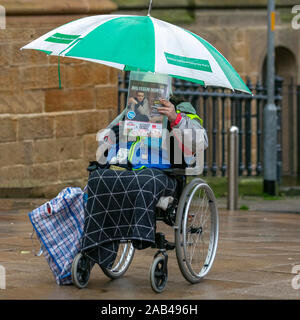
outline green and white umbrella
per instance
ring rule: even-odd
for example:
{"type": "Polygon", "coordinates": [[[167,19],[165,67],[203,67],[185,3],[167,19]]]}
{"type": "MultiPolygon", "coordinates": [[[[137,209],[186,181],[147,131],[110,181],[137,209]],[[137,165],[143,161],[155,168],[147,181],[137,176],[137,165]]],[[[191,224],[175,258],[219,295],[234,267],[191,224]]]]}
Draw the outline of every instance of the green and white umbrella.
{"type": "Polygon", "coordinates": [[[127,71],[137,70],[156,73],[167,74],[182,79],[198,83],[204,86],[213,86],[227,88],[252,94],[239,75],[221,53],[215,49],[212,45],[199,36],[189,31],[169,23],[157,19],[150,16],[112,15],[98,15],[83,18],[70,22],[51,31],[28,44],[20,49],[32,49],[39,50],[51,55],[76,58],[103,64],[127,71]]]}

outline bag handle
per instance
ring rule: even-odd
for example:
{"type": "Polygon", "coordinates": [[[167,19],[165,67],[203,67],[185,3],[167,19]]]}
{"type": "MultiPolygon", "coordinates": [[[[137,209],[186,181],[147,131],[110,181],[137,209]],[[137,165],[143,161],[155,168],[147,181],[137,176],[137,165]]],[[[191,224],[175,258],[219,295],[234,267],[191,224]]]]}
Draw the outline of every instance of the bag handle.
{"type": "Polygon", "coordinates": [[[33,238],[35,233],[34,227],[31,235],[32,247],[32,254],[33,252],[34,256],[38,256],[38,257],[42,255],[43,251],[42,246],[41,246],[39,251],[37,254],[34,248],[33,238]]]}

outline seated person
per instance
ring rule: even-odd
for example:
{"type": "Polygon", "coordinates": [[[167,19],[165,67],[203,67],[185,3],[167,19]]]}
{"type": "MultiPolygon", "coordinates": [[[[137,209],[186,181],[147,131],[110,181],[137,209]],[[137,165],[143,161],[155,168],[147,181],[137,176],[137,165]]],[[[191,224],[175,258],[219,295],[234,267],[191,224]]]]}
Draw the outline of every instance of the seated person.
{"type": "Polygon", "coordinates": [[[145,95],[143,91],[137,91],[136,96],[137,97],[131,97],[128,99],[128,103],[127,110],[130,111],[134,111],[136,114],[135,120],[140,121],[148,121],[150,116],[149,111],[149,103],[147,98],[145,98],[145,95]]]}
{"type": "MultiPolygon", "coordinates": [[[[129,162],[132,151],[132,147],[136,148],[138,140],[134,142],[127,142],[122,156],[118,160],[125,160],[125,166],[128,170],[119,170],[122,164],[116,163],[117,167],[110,166],[109,161],[113,158],[109,155],[111,150],[122,150],[111,146],[119,146],[121,142],[117,135],[113,138],[114,134],[109,137],[111,133],[117,133],[122,121],[113,127],[105,138],[103,143],[109,150],[103,153],[104,157],[108,160],[107,164],[91,172],[87,186],[88,198],[82,247],[91,259],[105,267],[110,267],[117,251],[119,240],[131,240],[135,248],[142,249],[147,247],[154,243],[156,230],[155,208],[161,196],[173,196],[177,190],[177,181],[176,177],[169,175],[162,170],[162,162],[160,161],[154,165],[149,162],[145,164],[129,162]]],[[[191,104],[184,102],[175,105],[170,101],[162,99],[160,101],[162,106],[158,108],[159,112],[167,117],[169,130],[176,129],[181,130],[190,129],[189,139],[191,140],[191,154],[195,153],[196,147],[196,137],[197,129],[204,131],[200,120],[191,104]]],[[[179,138],[179,147],[184,154],[186,151],[179,138]]],[[[169,161],[165,166],[169,168],[172,164],[169,161]]],[[[207,138],[205,133],[205,143],[207,147],[207,138]]],[[[137,155],[139,150],[133,150],[137,155]]]]}

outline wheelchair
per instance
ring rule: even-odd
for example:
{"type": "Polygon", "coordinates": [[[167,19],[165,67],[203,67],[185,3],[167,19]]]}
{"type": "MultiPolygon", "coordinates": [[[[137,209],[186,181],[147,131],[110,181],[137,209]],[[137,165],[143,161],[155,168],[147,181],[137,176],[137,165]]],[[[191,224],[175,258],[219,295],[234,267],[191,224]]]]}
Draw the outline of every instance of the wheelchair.
{"type": "MultiPolygon", "coordinates": [[[[213,191],[205,181],[198,177],[203,171],[203,160],[204,150],[200,144],[200,148],[197,152],[195,167],[164,169],[167,174],[174,175],[178,182],[178,187],[174,197],[161,197],[156,208],[156,221],[163,221],[174,229],[174,242],[167,241],[163,233],[157,232],[155,236],[155,243],[150,247],[157,249],[150,270],[150,284],[154,292],[160,293],[165,289],[168,278],[168,251],[175,250],[179,268],[184,278],[189,282],[193,284],[200,282],[209,272],[213,264],[217,250],[219,226],[217,205],[213,191]]],[[[135,249],[129,240],[120,241],[117,257],[111,268],[105,268],[100,265],[105,275],[111,279],[117,279],[123,276],[128,269],[134,257],[135,249]]],[[[83,288],[87,286],[93,264],[84,253],[79,253],[74,259],[72,267],[72,279],[74,284],[79,288],[83,288]]]]}

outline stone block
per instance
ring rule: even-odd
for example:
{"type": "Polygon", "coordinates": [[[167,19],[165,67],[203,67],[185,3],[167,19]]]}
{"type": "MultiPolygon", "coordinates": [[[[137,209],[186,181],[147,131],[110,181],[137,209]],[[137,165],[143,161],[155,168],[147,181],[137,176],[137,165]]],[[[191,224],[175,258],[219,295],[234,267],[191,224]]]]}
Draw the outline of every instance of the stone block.
{"type": "Polygon", "coordinates": [[[6,114],[11,113],[12,110],[11,109],[8,101],[6,100],[10,99],[6,96],[11,96],[11,93],[9,92],[0,92],[0,114],[6,114]]]}
{"type": "Polygon", "coordinates": [[[93,135],[87,135],[83,137],[84,149],[84,154],[83,158],[87,161],[87,165],[88,165],[88,161],[94,161],[96,158],[96,154],[98,146],[98,142],[96,140],[96,135],[92,134],[93,135]]]}
{"type": "Polygon", "coordinates": [[[48,112],[73,111],[78,110],[82,110],[93,109],[95,105],[95,94],[93,88],[79,88],[77,89],[47,90],[45,94],[45,111],[48,112]]]}
{"type": "Polygon", "coordinates": [[[21,86],[18,79],[19,75],[19,71],[18,68],[13,67],[3,66],[2,68],[1,66],[0,79],[0,92],[3,91],[15,91],[20,89],[22,87],[21,86]]]}
{"type": "Polygon", "coordinates": [[[9,62],[11,51],[9,45],[6,43],[1,43],[0,41],[0,66],[6,66],[10,63],[9,62]]]}
{"type": "MultiPolygon", "coordinates": [[[[47,15],[32,15],[32,11],[29,20],[28,15],[6,15],[6,24],[7,30],[13,30],[22,32],[22,28],[29,31],[33,30],[32,34],[31,34],[29,39],[18,36],[13,40],[27,41],[28,39],[28,43],[34,40],[52,30],[67,23],[82,17],[87,16],[83,14],[73,15],[61,15],[63,14],[55,15],[49,15],[49,12],[47,12],[47,15]]],[[[24,35],[28,35],[25,32],[24,35]]]]}
{"type": "Polygon", "coordinates": [[[238,56],[232,59],[231,60],[231,64],[237,72],[241,75],[241,74],[245,74],[246,67],[247,63],[248,62],[244,60],[243,57],[238,56]]]}
{"type": "Polygon", "coordinates": [[[40,90],[28,91],[17,90],[15,91],[6,91],[0,92],[0,113],[12,113],[17,114],[38,113],[42,113],[44,108],[44,91],[40,90]]]}
{"type": "Polygon", "coordinates": [[[80,159],[83,157],[83,142],[81,137],[73,137],[69,138],[62,138],[56,139],[57,144],[58,148],[58,152],[57,159],[59,160],[80,159]]]}
{"type": "Polygon", "coordinates": [[[21,164],[22,165],[32,164],[33,162],[33,148],[31,140],[26,142],[14,142],[0,143],[0,167],[3,167],[17,165],[21,164]]]}
{"type": "MultiPolygon", "coordinates": [[[[5,32],[0,32],[0,43],[4,42],[19,41],[28,41],[28,42],[34,39],[35,37],[35,29],[33,28],[21,28],[20,25],[14,27],[10,25],[9,24],[10,17],[7,16],[7,26],[10,26],[5,29],[5,32]]],[[[1,1],[1,5],[3,5],[2,3],[1,1]]]]}
{"type": "Polygon", "coordinates": [[[30,177],[30,167],[25,165],[13,165],[6,167],[1,167],[0,165],[0,188],[11,188],[16,187],[18,188],[27,187],[30,182],[29,183],[30,177]]]}
{"type": "MultiPolygon", "coordinates": [[[[20,48],[26,45],[30,40],[29,41],[15,42],[9,44],[5,44],[9,53],[9,61],[10,65],[14,66],[25,65],[27,66],[32,65],[44,65],[48,64],[48,60],[47,55],[43,52],[42,52],[35,50],[20,50],[20,48]]],[[[57,60],[56,58],[56,62],[57,64],[57,60]]],[[[1,66],[1,62],[0,60],[0,64],[1,66]]]]}
{"type": "Polygon", "coordinates": [[[84,63],[71,65],[73,64],[67,65],[65,71],[65,83],[66,87],[70,88],[75,87],[85,87],[100,84],[107,84],[109,81],[109,67],[97,63],[89,62],[84,63]]]}
{"type": "Polygon", "coordinates": [[[245,41],[245,30],[237,29],[235,33],[235,40],[239,42],[241,42],[245,41]]]}
{"type": "Polygon", "coordinates": [[[32,181],[33,185],[45,185],[49,183],[50,182],[54,182],[58,181],[59,175],[59,162],[52,162],[54,163],[36,164],[32,166],[31,165],[29,172],[31,182],[32,181]]]}
{"type": "Polygon", "coordinates": [[[75,127],[74,118],[75,118],[73,114],[69,113],[70,114],[56,115],[54,119],[55,125],[55,136],[59,138],[60,137],[71,137],[75,135],[75,127]]]}
{"type": "MultiPolygon", "coordinates": [[[[267,2],[266,0],[210,0],[209,3],[209,5],[217,8],[219,6],[223,7],[226,6],[237,6],[241,7],[246,6],[252,6],[250,5],[256,6],[258,5],[265,6],[267,2]]],[[[206,0],[195,0],[194,3],[199,6],[204,5],[204,6],[208,4],[208,1],[206,0]]]]}
{"type": "Polygon", "coordinates": [[[109,122],[113,121],[118,115],[119,114],[118,112],[118,108],[116,107],[117,108],[113,108],[109,109],[109,122]]]}
{"type": "Polygon", "coordinates": [[[34,164],[42,163],[53,162],[57,161],[58,153],[58,145],[56,139],[43,139],[41,140],[37,140],[33,142],[33,160],[34,164]]]}
{"type": "Polygon", "coordinates": [[[109,120],[109,111],[107,110],[99,110],[95,111],[85,112],[75,114],[75,119],[76,131],[77,135],[92,134],[92,133],[96,134],[97,132],[108,124],[109,120]]]}
{"type": "MultiPolygon", "coordinates": [[[[174,8],[179,7],[186,6],[190,5],[191,1],[189,0],[157,0],[155,3],[155,8],[166,7],[170,7],[174,8]]],[[[115,0],[115,1],[120,7],[128,9],[140,7],[148,8],[149,4],[149,0],[130,0],[132,1],[124,0],[115,0]]]]}
{"type": "MultiPolygon", "coordinates": [[[[19,78],[21,87],[26,90],[31,89],[43,89],[58,88],[59,86],[58,69],[58,65],[35,65],[33,66],[20,67],[19,78]]],[[[64,67],[65,66],[61,65],[60,70],[62,85],[63,87],[64,75],[64,67]]]]}
{"type": "Polygon", "coordinates": [[[86,169],[88,167],[88,163],[81,159],[79,160],[71,160],[60,162],[59,177],[60,180],[63,181],[75,179],[80,179],[84,178],[88,179],[88,173],[86,169]]]}
{"type": "Polygon", "coordinates": [[[247,60],[249,55],[248,50],[249,49],[248,45],[244,42],[234,42],[231,47],[232,49],[231,55],[234,57],[242,57],[247,60]]]}
{"type": "Polygon", "coordinates": [[[45,138],[49,138],[53,137],[54,127],[54,121],[53,117],[44,116],[40,115],[42,116],[30,116],[22,118],[19,121],[19,140],[38,139],[45,138]]]}
{"type": "Polygon", "coordinates": [[[106,109],[108,110],[100,110],[98,114],[98,118],[97,133],[100,130],[105,128],[111,121],[111,113],[110,109],[106,109]]]}
{"type": "Polygon", "coordinates": [[[2,142],[15,141],[17,138],[17,121],[15,118],[7,117],[0,117],[0,141],[2,142]]]}
{"type": "Polygon", "coordinates": [[[118,85],[118,75],[120,71],[120,70],[110,67],[109,70],[109,80],[110,84],[114,85],[118,85]]]}
{"type": "Polygon", "coordinates": [[[96,105],[97,109],[106,109],[115,108],[118,104],[118,87],[116,86],[97,86],[96,89],[96,105]]]}
{"type": "MultiPolygon", "coordinates": [[[[66,57],[60,57],[60,63],[64,65],[71,64],[81,64],[86,63],[83,60],[74,58],[66,57]]],[[[47,59],[49,64],[57,64],[58,60],[58,57],[56,56],[47,55],[47,59]]]]}
{"type": "Polygon", "coordinates": [[[23,13],[32,14],[32,13],[44,15],[45,14],[63,14],[71,13],[75,14],[82,13],[92,13],[97,12],[98,14],[103,13],[108,13],[112,11],[117,9],[117,5],[113,1],[107,0],[89,0],[85,1],[79,0],[72,0],[72,5],[70,5],[70,2],[66,0],[54,0],[47,2],[40,0],[31,1],[25,0],[14,1],[8,0],[4,0],[0,3],[6,8],[6,12],[12,15],[19,15],[23,13]]]}

